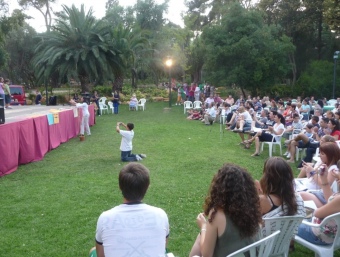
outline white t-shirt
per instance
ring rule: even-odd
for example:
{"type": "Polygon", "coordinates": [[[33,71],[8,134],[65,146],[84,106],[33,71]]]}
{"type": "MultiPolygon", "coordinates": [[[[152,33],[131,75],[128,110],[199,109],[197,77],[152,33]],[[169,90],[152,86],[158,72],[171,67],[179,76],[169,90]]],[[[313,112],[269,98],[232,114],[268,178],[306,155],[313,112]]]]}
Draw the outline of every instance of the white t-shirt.
{"type": "Polygon", "coordinates": [[[142,203],[138,204],[122,204],[102,213],[98,219],[96,233],[96,241],[103,244],[105,257],[123,257],[127,256],[132,257],[142,256],[163,257],[165,256],[166,243],[166,238],[169,234],[169,224],[167,215],[162,209],[142,203]]]}
{"type": "MultiPolygon", "coordinates": [[[[280,133],[279,132],[281,129],[284,130],[284,126],[281,122],[278,126],[277,124],[278,123],[274,124],[273,128],[276,133],[280,133]]],[[[281,139],[282,134],[281,136],[279,135],[272,134],[275,139],[276,142],[279,142],[281,139]]]]}
{"type": "Polygon", "coordinates": [[[134,132],[133,130],[131,131],[120,130],[120,133],[122,137],[120,148],[121,151],[131,151],[132,149],[132,140],[134,136],[134,132]]]}
{"type": "Polygon", "coordinates": [[[88,110],[88,106],[87,103],[83,102],[85,103],[78,103],[77,102],[76,107],[81,107],[82,109],[83,116],[90,116],[90,114],[88,110]]]}
{"type": "Polygon", "coordinates": [[[252,118],[249,112],[247,111],[246,111],[241,114],[244,118],[244,119],[247,123],[251,123],[252,122],[252,118]]]}

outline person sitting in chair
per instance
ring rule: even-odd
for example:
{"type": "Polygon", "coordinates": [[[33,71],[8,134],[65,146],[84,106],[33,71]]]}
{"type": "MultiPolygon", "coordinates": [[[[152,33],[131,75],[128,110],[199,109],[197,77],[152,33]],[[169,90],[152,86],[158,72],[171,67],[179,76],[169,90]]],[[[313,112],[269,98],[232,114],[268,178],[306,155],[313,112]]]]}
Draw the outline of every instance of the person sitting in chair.
{"type": "Polygon", "coordinates": [[[129,110],[135,110],[137,109],[138,99],[136,98],[136,94],[133,94],[131,98],[130,99],[129,106],[129,110]]]}

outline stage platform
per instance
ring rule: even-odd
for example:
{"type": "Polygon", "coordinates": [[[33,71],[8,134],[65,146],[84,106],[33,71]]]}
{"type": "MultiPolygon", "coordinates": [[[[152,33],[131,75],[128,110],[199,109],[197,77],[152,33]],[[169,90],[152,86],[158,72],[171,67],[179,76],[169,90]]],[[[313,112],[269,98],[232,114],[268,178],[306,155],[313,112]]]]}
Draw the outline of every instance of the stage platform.
{"type": "MultiPolygon", "coordinates": [[[[76,137],[79,133],[80,127],[80,123],[82,116],[81,108],[77,108],[73,106],[64,106],[60,105],[54,106],[11,106],[13,109],[5,109],[5,124],[0,124],[0,177],[12,173],[17,169],[19,165],[41,160],[46,153],[57,147],[62,143],[66,142],[72,138],[76,137]]],[[[90,126],[95,125],[95,113],[93,105],[89,105],[90,117],[90,126]]]]}

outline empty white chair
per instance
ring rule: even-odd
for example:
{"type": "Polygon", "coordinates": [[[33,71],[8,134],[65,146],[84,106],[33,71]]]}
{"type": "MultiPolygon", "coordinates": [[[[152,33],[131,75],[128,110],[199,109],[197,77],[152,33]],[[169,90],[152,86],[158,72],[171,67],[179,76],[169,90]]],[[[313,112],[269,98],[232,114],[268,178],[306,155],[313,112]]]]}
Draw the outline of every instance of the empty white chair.
{"type": "Polygon", "coordinates": [[[142,108],[144,112],[145,108],[146,99],[145,98],[141,98],[138,102],[136,109],[137,111],[139,106],[141,108],[142,108]]]}
{"type": "Polygon", "coordinates": [[[264,144],[268,144],[269,148],[269,157],[273,157],[272,156],[273,149],[275,153],[275,146],[278,145],[280,149],[280,155],[282,155],[281,136],[282,138],[282,136],[284,132],[284,129],[282,133],[282,134],[278,135],[275,136],[279,136],[279,140],[278,141],[274,141],[275,138],[274,135],[271,142],[261,142],[261,152],[263,152],[264,144]],[[274,145],[274,150],[273,148],[274,145]]]}
{"type": "Polygon", "coordinates": [[[185,101],[184,104],[184,114],[185,114],[187,110],[192,109],[193,109],[193,105],[191,101],[185,101]]]}
{"type": "Polygon", "coordinates": [[[106,102],[107,98],[105,97],[101,97],[98,102],[100,103],[104,103],[102,104],[106,105],[106,102]]]}
{"type": "Polygon", "coordinates": [[[202,106],[202,102],[200,101],[194,101],[193,105],[193,109],[198,110],[199,110],[203,107],[200,106],[202,106]]]}
{"type": "Polygon", "coordinates": [[[264,218],[265,225],[262,231],[265,235],[269,235],[275,231],[280,230],[280,233],[275,240],[272,250],[269,256],[282,256],[287,257],[289,253],[290,242],[294,237],[297,232],[299,226],[304,218],[303,216],[284,216],[282,217],[264,218]]]}
{"type": "Polygon", "coordinates": [[[274,243],[275,239],[276,239],[280,232],[281,231],[276,231],[276,232],[258,241],[239,250],[234,252],[234,253],[228,255],[227,257],[245,257],[244,253],[248,253],[250,257],[266,257],[270,256],[274,243]]]}
{"type": "Polygon", "coordinates": [[[340,248],[340,213],[336,213],[324,218],[321,224],[315,224],[304,220],[303,223],[312,227],[316,228],[325,226],[330,220],[334,220],[337,225],[337,231],[334,240],[333,244],[329,245],[324,245],[324,246],[311,243],[305,240],[297,235],[295,236],[294,241],[298,243],[315,252],[315,257],[333,257],[334,255],[334,251],[340,248]]]}
{"type": "Polygon", "coordinates": [[[101,102],[99,102],[100,115],[102,115],[103,111],[106,111],[108,114],[108,106],[105,104],[101,102]]]}
{"type": "Polygon", "coordinates": [[[109,108],[113,115],[114,112],[114,109],[113,102],[109,101],[108,104],[109,108]]]}

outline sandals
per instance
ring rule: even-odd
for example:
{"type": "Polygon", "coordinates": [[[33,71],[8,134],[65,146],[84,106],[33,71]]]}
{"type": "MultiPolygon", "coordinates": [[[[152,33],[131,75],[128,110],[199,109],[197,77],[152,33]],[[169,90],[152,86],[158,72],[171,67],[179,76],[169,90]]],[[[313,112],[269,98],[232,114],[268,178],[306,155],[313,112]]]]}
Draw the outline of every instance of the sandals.
{"type": "Polygon", "coordinates": [[[250,156],[254,157],[259,156],[261,155],[259,153],[255,153],[250,156]]]}

